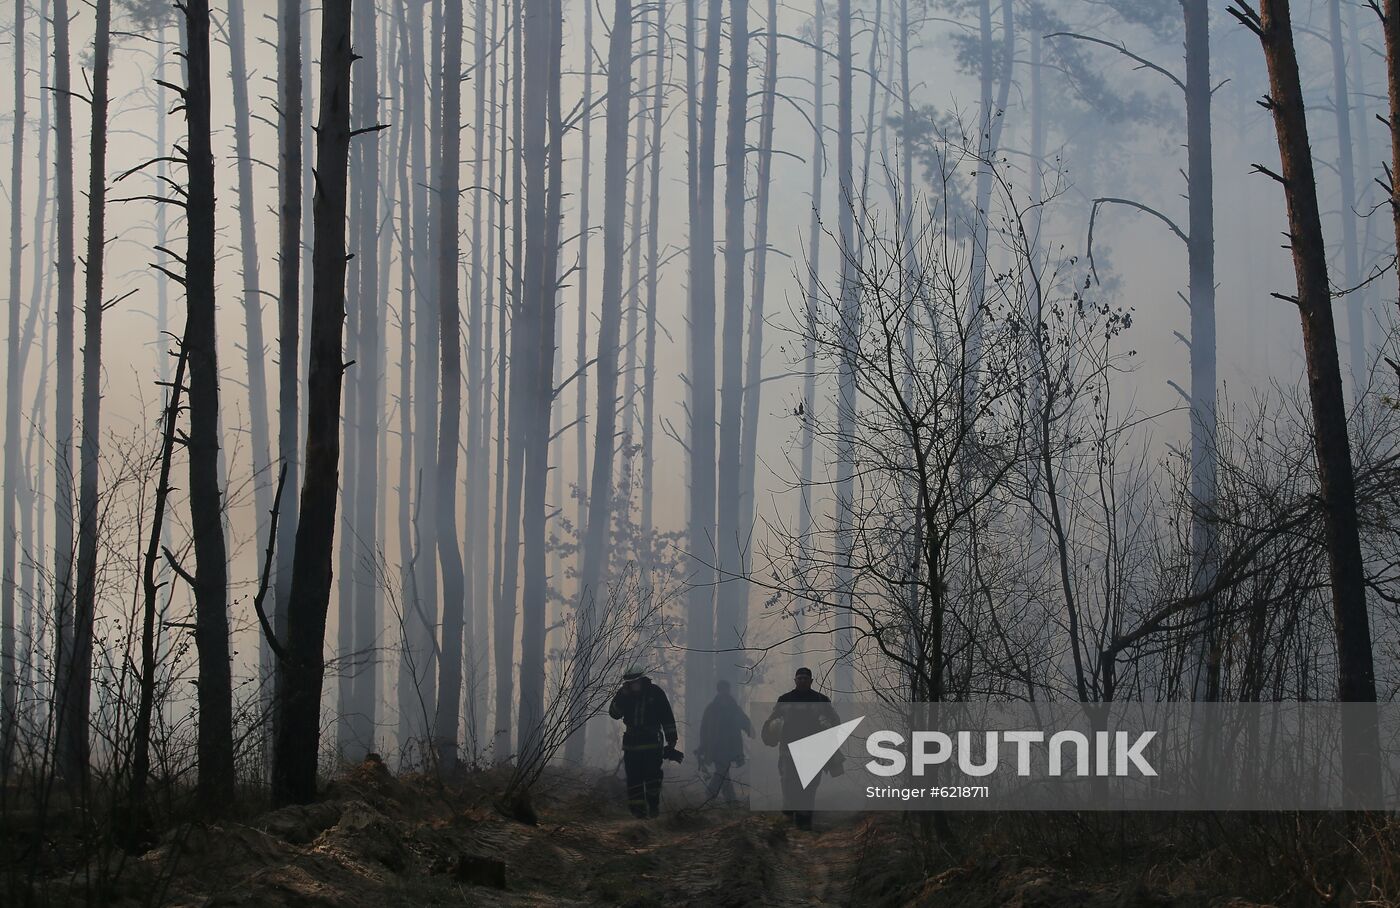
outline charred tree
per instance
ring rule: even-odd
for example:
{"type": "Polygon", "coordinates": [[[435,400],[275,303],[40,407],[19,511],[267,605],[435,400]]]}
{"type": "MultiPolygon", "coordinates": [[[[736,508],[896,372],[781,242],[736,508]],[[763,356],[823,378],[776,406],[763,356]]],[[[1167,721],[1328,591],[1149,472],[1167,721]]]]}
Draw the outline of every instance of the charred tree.
{"type": "Polygon", "coordinates": [[[315,798],[325,629],[330,595],[340,448],[339,426],[343,372],[342,338],[345,308],[347,176],[350,132],[351,0],[332,0],[324,5],[322,14],[320,102],[317,142],[316,190],[313,202],[316,243],[313,259],[312,329],[305,472],[287,618],[286,657],[278,661],[281,682],[273,778],[273,799],[276,804],[307,803],[315,798]]]}
{"type": "Polygon", "coordinates": [[[228,611],[228,573],[219,464],[219,379],[217,349],[215,276],[215,184],[212,145],[210,28],[208,0],[194,0],[185,5],[187,82],[184,98],[188,127],[187,161],[189,176],[187,203],[188,246],[185,277],[187,317],[183,347],[188,360],[190,425],[188,441],[191,524],[196,567],[189,581],[195,594],[195,638],[199,659],[199,766],[198,795],[205,810],[214,814],[229,809],[234,793],[232,690],[228,611]]]}
{"type": "Polygon", "coordinates": [[[91,108],[90,161],[88,196],[88,232],[85,262],[85,273],[82,422],[78,508],[78,540],[73,621],[72,671],[67,677],[67,708],[64,714],[64,729],[73,747],[80,747],[86,764],[95,621],[97,600],[98,497],[101,420],[101,374],[103,291],[103,274],[105,255],[105,195],[111,28],[111,0],[98,0],[94,45],[91,108]]]}
{"type": "Polygon", "coordinates": [[[56,193],[56,348],[54,445],[55,449],[54,608],[57,628],[55,648],[57,763],[60,772],[73,784],[80,782],[87,768],[87,736],[74,734],[76,722],[87,720],[72,718],[73,673],[79,669],[74,652],[73,564],[75,523],[73,478],[75,285],[74,204],[72,98],[70,64],[70,19],[67,0],[53,0],[56,193]]]}
{"type": "MultiPolygon", "coordinates": [[[[299,0],[279,0],[278,9],[278,216],[278,385],[278,456],[284,475],[284,500],[279,518],[284,542],[276,551],[277,560],[273,625],[277,635],[286,635],[286,606],[289,600],[298,519],[300,370],[299,361],[301,298],[302,160],[302,110],[301,13],[299,0]]],[[[278,701],[276,680],[281,675],[274,670],[273,709],[278,701]]]]}

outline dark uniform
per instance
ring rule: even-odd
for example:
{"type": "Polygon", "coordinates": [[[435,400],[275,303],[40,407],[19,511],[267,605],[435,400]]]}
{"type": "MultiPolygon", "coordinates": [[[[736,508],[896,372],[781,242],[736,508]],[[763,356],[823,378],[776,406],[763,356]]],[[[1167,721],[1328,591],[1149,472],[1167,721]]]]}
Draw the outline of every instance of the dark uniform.
{"type": "Polygon", "coordinates": [[[644,676],[625,677],[625,683],[614,696],[609,708],[609,716],[624,721],[623,753],[628,795],[628,807],[637,818],[658,816],[661,789],[663,755],[677,744],[678,736],[673,712],[665,692],[644,676]]]}
{"type": "Polygon", "coordinates": [[[731,777],[732,768],[744,765],[744,750],[743,735],[752,736],[752,728],[748,716],[732,696],[727,682],[719,681],[717,694],[703,713],[700,730],[700,746],[697,753],[701,761],[713,764],[714,770],[707,787],[709,797],[713,799],[723,792],[726,800],[732,803],[736,798],[731,777]]]}
{"type": "MultiPolygon", "coordinates": [[[[784,812],[792,818],[799,829],[812,829],[812,810],[821,778],[820,774],[804,789],[799,778],[788,748],[790,743],[839,725],[841,721],[828,697],[810,688],[810,673],[803,669],[799,671],[799,687],[780,696],[765,726],[779,719],[782,728],[777,733],[779,752],[779,771],[782,788],[784,812]],[[806,687],[802,686],[801,672],[806,672],[806,687]]],[[[842,760],[839,752],[833,758],[834,763],[842,760]]]]}

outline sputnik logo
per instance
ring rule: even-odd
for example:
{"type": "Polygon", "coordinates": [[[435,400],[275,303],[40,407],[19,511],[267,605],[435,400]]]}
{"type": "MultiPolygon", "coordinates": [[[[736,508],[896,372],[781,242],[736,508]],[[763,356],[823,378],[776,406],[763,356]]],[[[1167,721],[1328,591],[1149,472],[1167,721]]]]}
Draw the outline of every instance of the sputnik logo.
{"type": "Polygon", "coordinates": [[[788,749],[803,789],[806,789],[825,767],[827,763],[866,717],[862,716],[789,743],[788,749]]]}

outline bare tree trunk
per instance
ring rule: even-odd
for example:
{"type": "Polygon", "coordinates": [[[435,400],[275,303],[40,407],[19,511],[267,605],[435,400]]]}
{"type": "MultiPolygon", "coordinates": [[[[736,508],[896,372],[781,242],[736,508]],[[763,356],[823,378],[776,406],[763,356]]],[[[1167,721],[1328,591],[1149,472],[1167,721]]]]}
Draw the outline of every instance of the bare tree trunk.
{"type": "MultiPolygon", "coordinates": [[[[311,28],[299,27],[301,72],[299,83],[302,87],[299,119],[302,125],[301,149],[315,148],[315,86],[312,74],[313,50],[311,28]]],[[[302,383],[301,394],[302,400],[308,400],[309,384],[312,310],[309,303],[313,295],[314,266],[301,269],[302,283],[300,298],[308,303],[302,306],[301,355],[302,383]]],[[[314,215],[301,218],[301,251],[305,261],[311,262],[314,255],[314,215]]],[[[309,198],[314,206],[314,166],[303,166],[301,197],[303,208],[309,198]]],[[[304,447],[306,438],[306,421],[303,417],[299,422],[298,449],[304,447]]],[[[287,582],[290,595],[290,577],[287,582]]],[[[306,14],[310,22],[310,9],[306,14]]]]}
{"type": "MultiPolygon", "coordinates": [[[[273,622],[275,632],[284,640],[298,522],[300,365],[299,360],[301,297],[302,161],[302,111],[301,12],[299,0],[278,0],[278,136],[279,238],[278,286],[279,296],[278,373],[279,389],[278,430],[278,455],[284,474],[284,499],[279,517],[284,543],[278,547],[273,622]]],[[[274,671],[271,724],[276,727],[275,711],[280,700],[278,686],[281,673],[274,671]]]]}
{"type": "MultiPolygon", "coordinates": [[[[593,2],[581,4],[584,17],[583,35],[584,55],[580,165],[579,211],[580,225],[577,274],[578,290],[578,326],[576,360],[580,373],[576,379],[577,415],[575,430],[577,450],[577,493],[578,505],[576,523],[580,533],[587,524],[589,475],[587,445],[587,384],[584,371],[587,361],[589,273],[589,253],[592,228],[590,218],[592,105],[593,101],[593,2]]],[[[585,589],[581,582],[578,592],[581,598],[585,589]]]]}
{"type": "Polygon", "coordinates": [[[441,404],[437,459],[437,489],[443,497],[437,510],[437,545],[442,574],[443,601],[439,691],[434,730],[439,766],[448,771],[456,766],[462,681],[462,646],[464,582],[456,519],[455,495],[461,412],[461,354],[458,262],[459,252],[461,85],[463,22],[461,0],[445,0],[443,76],[440,99],[442,128],[438,177],[435,181],[438,217],[435,241],[438,272],[441,404]]]}
{"type": "Polygon", "coordinates": [[[288,602],[287,658],[278,661],[282,680],[273,780],[273,799],[276,804],[307,803],[315,797],[325,625],[329,604],[340,447],[339,425],[343,369],[342,328],[345,316],[346,224],[351,48],[351,0],[329,0],[322,13],[320,110],[317,132],[317,189],[313,204],[317,240],[313,262],[312,331],[305,480],[302,487],[301,522],[298,527],[291,595],[288,602]]]}
{"type": "Polygon", "coordinates": [[[841,263],[839,291],[839,326],[842,355],[838,385],[834,555],[836,562],[835,656],[837,660],[835,691],[849,691],[851,674],[849,663],[852,635],[850,623],[850,560],[854,457],[853,445],[855,396],[854,345],[858,332],[859,302],[852,265],[856,254],[853,219],[856,202],[853,179],[852,118],[853,91],[850,0],[839,0],[837,16],[838,60],[838,238],[841,263]]]}
{"type": "MultiPolygon", "coordinates": [[[[706,25],[704,78],[699,95],[699,115],[687,118],[691,129],[699,132],[691,135],[690,265],[689,325],[691,411],[690,415],[688,536],[690,585],[686,610],[687,642],[685,686],[686,724],[697,730],[714,673],[715,610],[714,596],[716,537],[716,418],[714,234],[714,179],[722,0],[710,0],[706,25]]],[[[695,0],[687,0],[687,70],[690,99],[696,98],[693,59],[701,53],[694,34],[695,0]]]]}
{"type": "MultiPolygon", "coordinates": [[[[1356,152],[1355,173],[1358,180],[1356,192],[1357,211],[1353,214],[1365,226],[1358,247],[1360,271],[1365,272],[1374,258],[1373,252],[1376,242],[1378,219],[1370,216],[1377,206],[1375,192],[1379,185],[1373,178],[1371,123],[1373,119],[1369,109],[1372,95],[1366,75],[1366,63],[1374,52],[1368,44],[1363,43],[1358,19],[1362,15],[1358,5],[1352,4],[1347,13],[1347,41],[1351,55],[1350,93],[1354,103],[1352,146],[1356,152]]],[[[1374,325],[1379,318],[1375,308],[1375,289],[1368,284],[1354,293],[1364,323],[1374,325]]],[[[1368,330],[1367,356],[1374,356],[1384,339],[1380,331],[1368,330]]]]}
{"type": "MultiPolygon", "coordinates": [[[[756,213],[752,295],[744,388],[742,452],[740,462],[742,472],[740,518],[741,539],[746,543],[743,548],[743,575],[747,577],[752,558],[751,537],[757,514],[755,494],[758,432],[760,421],[764,322],[771,186],[773,157],[773,139],[777,92],[778,55],[777,0],[768,0],[764,78],[761,92],[762,108],[759,130],[756,213]]],[[[748,602],[748,582],[740,581],[738,594],[746,609],[748,602]]]]}
{"type": "Polygon", "coordinates": [[[82,430],[80,442],[80,484],[79,488],[77,570],[75,582],[73,667],[68,679],[68,708],[64,716],[66,733],[74,747],[80,747],[86,761],[96,599],[101,397],[101,369],[103,293],[103,273],[105,253],[105,195],[107,127],[110,59],[110,0],[98,0],[94,45],[91,104],[90,163],[88,195],[88,234],[85,264],[82,430]]]}
{"type": "MultiPolygon", "coordinates": [[[[1195,590],[1211,589],[1215,582],[1215,421],[1215,181],[1211,147],[1211,70],[1210,11],[1206,0],[1187,0],[1182,6],[1186,23],[1186,125],[1189,238],[1187,248],[1190,276],[1191,332],[1191,497],[1194,503],[1191,519],[1191,571],[1195,590]]],[[[1204,604],[1203,658],[1198,658],[1193,700],[1217,700],[1219,689],[1219,654],[1216,647],[1214,601],[1204,604]]]]}
{"type": "Polygon", "coordinates": [[[641,445],[642,469],[640,513],[641,539],[648,548],[642,555],[644,567],[650,565],[656,553],[652,550],[654,462],[655,398],[658,286],[659,274],[660,184],[664,90],[666,81],[665,50],[668,0],[658,3],[658,16],[655,34],[654,56],[656,61],[656,76],[653,87],[651,148],[650,195],[647,242],[646,316],[642,414],[642,438],[641,445]]]}
{"type": "Polygon", "coordinates": [[[506,444],[505,488],[497,491],[498,503],[503,491],[505,500],[501,520],[501,571],[494,612],[493,652],[497,673],[493,754],[497,761],[504,761],[510,756],[514,695],[514,661],[517,593],[519,588],[521,494],[523,485],[527,408],[534,350],[527,342],[530,332],[524,304],[525,264],[523,258],[525,234],[522,222],[524,203],[522,199],[524,147],[523,131],[522,75],[524,68],[524,0],[513,0],[514,50],[512,125],[515,146],[512,203],[512,290],[508,432],[501,428],[506,444]]]}
{"type": "Polygon", "coordinates": [[[523,562],[520,702],[517,735],[517,755],[527,754],[539,746],[540,724],[544,716],[545,561],[545,490],[547,486],[550,416],[554,394],[553,377],[557,267],[562,166],[562,120],[559,108],[561,65],[562,9],[558,0],[526,0],[524,126],[527,212],[525,320],[515,326],[530,346],[525,363],[533,371],[522,407],[527,431],[523,521],[523,562]]]}
{"type": "Polygon", "coordinates": [[[184,97],[187,116],[189,185],[186,210],[189,238],[186,265],[187,320],[183,345],[189,368],[189,497],[196,568],[190,581],[194,591],[196,614],[195,640],[199,656],[199,798],[206,812],[219,813],[231,807],[235,783],[232,736],[232,694],[227,592],[228,583],[221,483],[219,477],[219,381],[216,337],[214,164],[211,143],[211,62],[209,46],[209,6],[207,0],[194,0],[186,5],[186,58],[188,79],[184,97]]]}
{"type": "MultiPolygon", "coordinates": [[[[1183,5],[1185,20],[1189,234],[1188,245],[1191,329],[1191,462],[1193,588],[1198,592],[1213,587],[1216,570],[1216,547],[1214,511],[1216,495],[1216,348],[1213,147],[1212,143],[1209,17],[1207,0],[1187,0],[1183,5]]],[[[1218,694],[1218,652],[1214,636],[1215,618],[1213,601],[1205,603],[1203,650],[1199,659],[1193,687],[1193,699],[1214,701],[1218,694]]]]}
{"type": "MultiPolygon", "coordinates": [[[[1339,677],[1337,699],[1344,702],[1375,702],[1376,696],[1364,570],[1357,519],[1355,486],[1327,269],[1326,254],[1288,0],[1262,0],[1257,18],[1247,6],[1233,11],[1260,36],[1269,73],[1271,108],[1278,137],[1283,185],[1287,203],[1291,246],[1298,288],[1296,301],[1301,315],[1305,357],[1314,428],[1318,476],[1330,570],[1339,677]]],[[[1344,784],[1349,791],[1372,788],[1378,781],[1376,726],[1360,731],[1350,722],[1343,730],[1344,784]]]]}
{"type": "Polygon", "coordinates": [[[465,467],[467,540],[464,549],[464,646],[466,669],[466,694],[467,742],[473,757],[480,753],[484,729],[485,695],[485,645],[488,633],[486,600],[478,596],[477,575],[485,567],[476,560],[478,550],[476,535],[481,511],[485,510],[486,486],[479,484],[479,462],[484,452],[481,413],[490,405],[483,392],[483,361],[484,331],[482,223],[486,181],[483,169],[485,154],[487,68],[488,70],[486,4],[477,3],[474,30],[475,72],[473,177],[477,185],[472,190],[471,266],[469,292],[467,371],[468,417],[465,467]]]}
{"type": "MultiPolygon", "coordinates": [[[[649,84],[651,59],[639,52],[641,59],[641,74],[637,89],[637,110],[634,118],[631,204],[632,220],[628,246],[629,274],[625,286],[625,328],[620,341],[626,352],[625,364],[622,368],[623,390],[619,403],[623,420],[621,435],[622,453],[621,471],[617,493],[622,499],[618,507],[623,523],[630,523],[634,466],[637,449],[635,437],[639,326],[642,302],[641,265],[642,233],[644,221],[642,210],[646,152],[645,134],[647,119],[644,114],[650,89],[649,84]]],[[[645,41],[645,10],[638,30],[638,41],[645,41]]]]}
{"type": "MultiPolygon", "coordinates": [[[[474,479],[478,496],[478,509],[471,516],[474,553],[471,580],[479,625],[474,651],[481,687],[476,745],[484,751],[490,744],[487,688],[491,665],[490,623],[492,618],[493,590],[490,584],[493,547],[491,543],[492,513],[488,505],[492,462],[490,446],[495,380],[491,365],[493,356],[504,361],[504,344],[493,334],[496,305],[504,305],[504,295],[495,296],[499,202],[493,199],[488,202],[484,324],[483,343],[486,347],[482,369],[482,406],[480,414],[480,449],[474,479]]],[[[491,188],[497,185],[497,145],[493,138],[500,123],[497,101],[499,84],[491,75],[495,68],[493,64],[482,77],[490,80],[488,107],[490,114],[487,177],[483,187],[491,188]]],[[[493,48],[492,58],[504,48],[498,48],[501,8],[499,3],[492,5],[489,46],[493,48]]],[[[497,400],[496,415],[503,411],[497,400]]],[[[503,469],[498,455],[497,470],[503,469]]],[[[497,452],[501,450],[498,439],[497,452]]]]}
{"type": "MultiPolygon", "coordinates": [[[[360,261],[353,256],[347,263],[344,359],[354,364],[345,381],[342,415],[344,478],[340,491],[340,503],[336,585],[337,637],[334,652],[343,665],[336,678],[337,687],[334,742],[340,759],[350,760],[354,677],[361,667],[360,657],[356,650],[355,625],[356,536],[357,532],[355,484],[359,474],[358,417],[362,370],[359,338],[362,291],[360,261]]],[[[358,144],[352,146],[349,159],[349,186],[347,201],[348,234],[352,248],[358,246],[363,207],[361,194],[352,188],[358,184],[363,150],[358,144]]],[[[352,112],[355,105],[352,86],[352,112]]]]}
{"type": "MultiPolygon", "coordinates": [[[[52,273],[49,263],[54,247],[48,240],[48,189],[50,110],[49,92],[43,91],[39,96],[37,167],[38,184],[32,238],[33,271],[27,327],[12,358],[18,360],[17,375],[25,375],[28,351],[33,343],[35,325],[43,312],[39,359],[40,367],[23,465],[23,496],[19,502],[21,518],[20,539],[20,634],[10,651],[12,661],[17,651],[29,654],[21,663],[10,662],[17,690],[35,690],[36,669],[43,650],[38,631],[42,590],[36,589],[37,567],[42,559],[44,508],[37,508],[36,490],[44,489],[47,451],[42,449],[35,458],[36,439],[47,439],[45,406],[47,383],[50,320],[47,315],[52,273]]],[[[8,767],[13,754],[15,721],[19,719],[18,697],[7,701],[14,711],[5,713],[12,724],[5,726],[3,765],[8,767]]],[[[48,3],[40,2],[38,12],[38,47],[49,48],[48,3]]],[[[50,86],[48,53],[40,52],[38,64],[39,86],[50,86]]],[[[12,250],[13,270],[20,270],[12,250]]],[[[16,118],[23,119],[22,111],[17,106],[16,118]]],[[[37,718],[37,711],[31,711],[31,722],[37,718]]],[[[20,142],[16,142],[16,154],[20,154],[20,142]]],[[[17,174],[13,186],[21,185],[17,174]]]]}
{"type": "MultiPolygon", "coordinates": [[[[405,120],[400,120],[400,152],[398,160],[400,261],[400,360],[398,413],[399,417],[398,527],[400,558],[399,587],[400,655],[397,678],[398,740],[401,758],[405,757],[423,722],[425,704],[420,699],[418,678],[422,670],[418,663],[424,657],[414,580],[415,536],[413,520],[415,446],[413,436],[414,416],[413,362],[414,301],[416,275],[413,265],[413,198],[408,176],[413,149],[413,125],[405,120]]],[[[395,9],[401,47],[399,57],[402,110],[406,116],[412,96],[408,27],[404,4],[395,9]]]]}
{"type": "MultiPolygon", "coordinates": [[[[357,751],[375,751],[378,667],[379,599],[374,565],[378,549],[377,514],[379,474],[379,396],[383,378],[380,367],[382,353],[381,324],[378,188],[380,184],[380,160],[378,139],[373,135],[356,145],[359,216],[355,222],[356,268],[359,286],[357,348],[357,470],[347,474],[354,488],[356,536],[353,541],[354,564],[341,566],[354,575],[353,648],[355,654],[351,692],[350,740],[357,751]]],[[[356,7],[354,30],[354,52],[360,64],[352,85],[354,117],[358,129],[373,129],[378,124],[378,69],[375,5],[368,3],[356,7]]]]}
{"type": "MultiPolygon", "coordinates": [[[[39,345],[40,367],[26,451],[26,498],[22,506],[22,603],[26,604],[20,627],[24,650],[29,655],[20,667],[19,688],[35,690],[44,651],[41,628],[49,622],[37,620],[43,614],[43,584],[35,584],[45,542],[46,508],[39,506],[37,491],[46,488],[47,449],[34,458],[35,439],[47,439],[47,399],[51,320],[48,316],[54,271],[49,264],[55,245],[49,237],[54,226],[47,217],[49,194],[49,172],[50,94],[45,90],[39,96],[38,151],[38,188],[32,241],[33,263],[29,320],[37,323],[40,312],[44,314],[39,345]],[[31,469],[31,456],[38,465],[31,469]]],[[[49,3],[41,0],[39,7],[39,48],[49,48],[49,3]]],[[[39,85],[50,85],[49,55],[41,51],[38,69],[39,85]]],[[[30,719],[38,726],[41,705],[36,705],[30,719]]],[[[163,213],[158,213],[157,230],[162,228],[163,213]]],[[[28,346],[21,343],[21,363],[28,346]]],[[[163,144],[157,154],[164,154],[163,144]]]]}
{"type": "Polygon", "coordinates": [[[72,712],[81,707],[70,706],[73,688],[73,672],[79,668],[74,652],[73,566],[74,547],[74,496],[72,462],[73,447],[75,271],[73,161],[76,155],[73,140],[68,0],[54,0],[54,90],[55,108],[57,261],[55,415],[55,446],[54,608],[57,628],[55,652],[57,767],[69,782],[77,785],[86,774],[87,737],[74,735],[72,712]]]}
{"type": "MultiPolygon", "coordinates": [[[[227,34],[231,64],[230,74],[235,126],[234,131],[240,229],[239,240],[246,339],[246,361],[248,378],[249,424],[253,474],[254,505],[257,513],[256,544],[258,552],[265,550],[271,504],[271,468],[266,368],[267,353],[263,336],[262,305],[256,232],[256,203],[252,172],[251,125],[243,0],[229,0],[227,12],[227,34]]],[[[264,638],[259,645],[259,676],[269,680],[273,674],[272,651],[264,638]]]]}
{"type": "Polygon", "coordinates": [[[815,351],[817,325],[816,321],[821,292],[820,269],[822,238],[821,216],[824,177],[827,161],[824,129],[825,29],[824,0],[817,0],[812,24],[814,52],[812,173],[811,178],[811,207],[808,231],[807,276],[803,364],[803,383],[801,439],[801,464],[797,537],[800,542],[802,562],[798,574],[805,577],[811,542],[812,522],[812,494],[814,475],[814,432],[817,402],[815,351]]]}
{"type": "Polygon", "coordinates": [[[1338,174],[1340,182],[1342,242],[1345,289],[1354,290],[1345,297],[1347,315],[1350,371],[1354,396],[1358,398],[1367,384],[1368,369],[1363,302],[1364,298],[1358,288],[1361,282],[1361,269],[1357,230],[1358,215],[1351,105],[1352,101],[1346,65],[1346,51],[1341,18],[1341,0],[1328,0],[1330,48],[1333,68],[1333,106],[1336,120],[1338,149],[1338,174]]]}
{"type": "MultiPolygon", "coordinates": [[[[20,369],[20,313],[21,309],[23,180],[25,105],[25,3],[16,2],[12,39],[15,50],[13,131],[10,191],[11,203],[9,259],[9,299],[7,349],[7,379],[4,446],[3,563],[0,567],[0,738],[0,777],[8,780],[16,726],[18,697],[15,655],[16,641],[16,602],[18,585],[16,576],[17,502],[20,492],[20,465],[19,426],[23,389],[23,375],[20,369]]],[[[41,233],[34,236],[35,245],[41,244],[41,233]]],[[[40,277],[37,271],[33,279],[37,285],[40,277]]]]}
{"type": "Polygon", "coordinates": [[[744,286],[747,237],[745,173],[748,84],[748,0],[730,0],[729,90],[726,147],[724,298],[717,503],[717,551],[719,572],[716,603],[716,677],[732,683],[739,679],[735,648],[742,642],[746,624],[745,604],[740,600],[741,587],[733,578],[742,571],[743,551],[739,522],[743,467],[742,446],[744,286]]]}
{"type": "MultiPolygon", "coordinates": [[[[616,451],[617,399],[624,259],[628,127],[631,99],[632,9],[630,0],[616,0],[609,42],[604,181],[603,280],[595,373],[597,380],[597,416],[595,426],[594,455],[579,586],[580,642],[587,640],[595,603],[603,599],[609,558],[608,545],[613,511],[613,467],[616,451]]],[[[587,729],[575,733],[568,743],[566,756],[570,762],[582,762],[587,729]]]]}
{"type": "Polygon", "coordinates": [[[432,116],[425,101],[425,87],[430,76],[425,70],[424,41],[424,8],[428,0],[417,0],[408,4],[409,53],[409,88],[404,112],[411,129],[411,172],[414,219],[411,256],[414,263],[416,323],[413,402],[415,474],[419,488],[414,492],[417,542],[413,566],[416,601],[405,605],[411,615],[409,641],[412,650],[414,699],[413,710],[413,738],[426,748],[437,706],[438,663],[436,638],[438,617],[437,550],[437,457],[439,330],[438,298],[435,287],[437,270],[429,260],[430,217],[427,161],[428,139],[426,124],[432,116]]]}

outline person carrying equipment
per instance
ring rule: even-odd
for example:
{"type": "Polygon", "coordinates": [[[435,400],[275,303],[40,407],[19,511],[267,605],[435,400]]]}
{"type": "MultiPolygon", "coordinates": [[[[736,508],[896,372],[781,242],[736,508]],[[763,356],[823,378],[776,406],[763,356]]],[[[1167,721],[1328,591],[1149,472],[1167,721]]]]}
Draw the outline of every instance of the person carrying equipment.
{"type": "Polygon", "coordinates": [[[622,744],[627,787],[628,808],[636,818],[658,817],[663,772],[662,763],[665,758],[678,762],[684,757],[675,747],[678,740],[677,727],[669,700],[661,688],[650,681],[641,667],[633,667],[624,674],[622,685],[611,700],[609,716],[623,721],[625,727],[622,744]]]}

